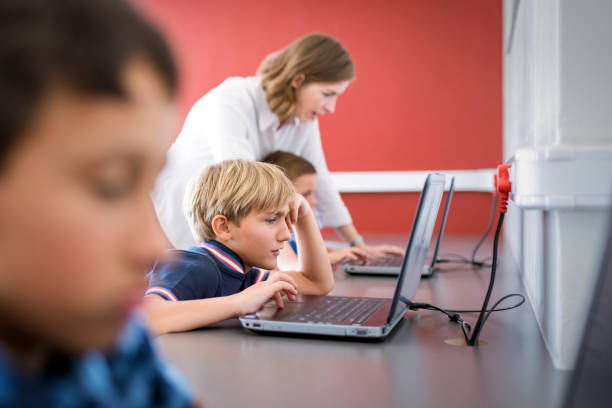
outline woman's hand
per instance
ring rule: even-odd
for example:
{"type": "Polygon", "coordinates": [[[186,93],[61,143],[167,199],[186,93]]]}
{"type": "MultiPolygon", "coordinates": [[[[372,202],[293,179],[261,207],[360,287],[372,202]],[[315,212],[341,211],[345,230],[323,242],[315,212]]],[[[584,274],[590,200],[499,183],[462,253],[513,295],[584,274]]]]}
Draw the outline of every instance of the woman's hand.
{"type": "Polygon", "coordinates": [[[348,242],[352,242],[354,246],[362,250],[370,256],[404,256],[404,250],[400,247],[393,245],[367,245],[363,240],[363,239],[355,228],[353,224],[346,224],[335,228],[341,236],[348,242]]]}
{"type": "Polygon", "coordinates": [[[328,254],[330,262],[333,268],[335,268],[339,265],[345,262],[350,261],[361,261],[362,264],[367,258],[368,254],[360,248],[354,247],[344,248],[336,250],[328,250],[328,254]]]}
{"type": "Polygon", "coordinates": [[[362,243],[353,248],[358,247],[370,256],[404,256],[405,251],[400,247],[393,245],[388,245],[384,244],[371,246],[364,243],[362,243]]]}

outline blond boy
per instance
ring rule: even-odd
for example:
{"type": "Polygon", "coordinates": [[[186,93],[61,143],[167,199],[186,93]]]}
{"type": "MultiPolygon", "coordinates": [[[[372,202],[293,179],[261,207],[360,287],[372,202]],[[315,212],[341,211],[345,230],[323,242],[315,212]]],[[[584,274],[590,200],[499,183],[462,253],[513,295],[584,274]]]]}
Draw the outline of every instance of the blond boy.
{"type": "Polygon", "coordinates": [[[186,199],[186,213],[194,236],[200,245],[184,250],[175,250],[170,261],[157,264],[149,274],[149,287],[144,305],[154,330],[159,333],[189,330],[259,310],[267,300],[274,299],[278,307],[283,307],[282,294],[294,301],[296,294],[326,294],[332,289],[334,281],[326,250],[311,208],[305,199],[295,192],[291,183],[277,166],[241,159],[224,161],[208,168],[194,181],[186,199]],[[277,258],[294,229],[298,237],[297,242],[300,255],[298,271],[269,272],[277,267],[277,258]]]}

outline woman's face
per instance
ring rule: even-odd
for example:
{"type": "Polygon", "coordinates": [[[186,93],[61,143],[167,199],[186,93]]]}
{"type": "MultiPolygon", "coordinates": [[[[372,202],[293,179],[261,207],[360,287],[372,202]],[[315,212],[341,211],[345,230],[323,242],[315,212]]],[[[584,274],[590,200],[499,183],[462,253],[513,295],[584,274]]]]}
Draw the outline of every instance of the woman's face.
{"type": "Polygon", "coordinates": [[[3,321],[0,334],[14,344],[33,342],[71,352],[112,345],[131,311],[140,303],[146,286],[145,275],[154,260],[165,253],[166,242],[155,216],[149,194],[158,173],[162,169],[174,127],[174,108],[157,76],[147,65],[135,63],[126,68],[123,81],[128,97],[81,96],[61,89],[50,90],[20,145],[16,146],[0,175],[0,311],[3,321]]]}
{"type": "Polygon", "coordinates": [[[351,81],[344,81],[333,83],[323,83],[315,82],[297,86],[294,79],[294,86],[296,89],[297,104],[296,105],[296,116],[302,122],[307,122],[327,113],[333,113],[335,110],[337,99],[346,89],[349,85],[351,81]]]}

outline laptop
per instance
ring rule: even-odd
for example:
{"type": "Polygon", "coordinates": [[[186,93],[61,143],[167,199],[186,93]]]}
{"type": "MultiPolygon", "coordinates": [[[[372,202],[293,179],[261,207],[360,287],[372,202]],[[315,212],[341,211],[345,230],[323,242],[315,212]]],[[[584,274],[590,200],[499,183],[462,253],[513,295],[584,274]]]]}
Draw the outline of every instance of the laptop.
{"type": "Polygon", "coordinates": [[[594,294],[586,324],[576,366],[572,374],[566,391],[563,405],[565,408],[584,407],[594,408],[610,406],[610,380],[612,376],[612,216],[608,232],[607,243],[603,258],[598,281],[595,287],[594,294]]]}
{"type": "Polygon", "coordinates": [[[286,301],[284,308],[268,307],[257,313],[243,316],[239,319],[244,328],[258,332],[289,333],[366,338],[385,338],[399,322],[408,310],[416,293],[428,250],[445,186],[445,176],[441,174],[431,174],[427,178],[420,196],[411,233],[392,299],[377,298],[323,296],[300,296],[297,301],[286,301]]]}
{"type": "MultiPolygon", "coordinates": [[[[346,272],[353,275],[384,275],[397,276],[400,272],[403,258],[395,256],[382,256],[380,257],[369,257],[365,263],[359,263],[359,261],[352,261],[342,264],[342,269],[346,272]]],[[[436,244],[430,265],[425,265],[422,272],[422,277],[430,277],[436,270],[437,257],[447,218],[454,190],[455,177],[451,177],[448,193],[446,200],[442,219],[439,231],[436,240],[436,244]]]]}

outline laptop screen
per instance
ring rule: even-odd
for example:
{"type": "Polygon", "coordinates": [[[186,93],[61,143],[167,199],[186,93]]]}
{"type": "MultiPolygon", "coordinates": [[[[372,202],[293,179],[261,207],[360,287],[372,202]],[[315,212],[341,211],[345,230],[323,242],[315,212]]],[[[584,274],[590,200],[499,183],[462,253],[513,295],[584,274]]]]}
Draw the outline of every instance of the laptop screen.
{"type": "Polygon", "coordinates": [[[398,279],[388,318],[388,323],[394,318],[397,310],[401,310],[398,306],[400,300],[406,303],[412,300],[416,293],[423,268],[425,264],[427,254],[443,194],[445,185],[445,176],[441,174],[428,174],[418,203],[410,237],[398,279]]]}
{"type": "Polygon", "coordinates": [[[438,252],[440,247],[441,239],[442,239],[451,202],[454,191],[454,185],[455,177],[451,177],[449,188],[446,200],[443,214],[438,234],[434,251],[431,262],[430,269],[435,268],[437,259],[438,252]]]}
{"type": "Polygon", "coordinates": [[[612,223],[611,221],[607,239],[607,243],[602,262],[599,279],[596,285],[594,296],[588,317],[583,339],[576,367],[572,375],[570,385],[567,392],[565,403],[565,408],[576,407],[610,407],[610,380],[612,376],[612,223]]]}

